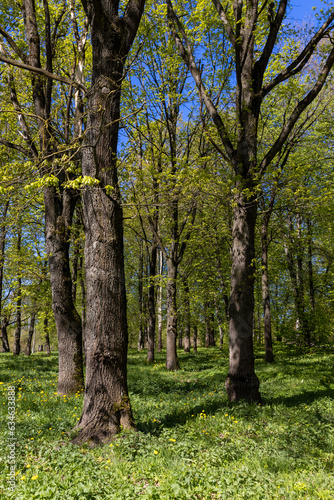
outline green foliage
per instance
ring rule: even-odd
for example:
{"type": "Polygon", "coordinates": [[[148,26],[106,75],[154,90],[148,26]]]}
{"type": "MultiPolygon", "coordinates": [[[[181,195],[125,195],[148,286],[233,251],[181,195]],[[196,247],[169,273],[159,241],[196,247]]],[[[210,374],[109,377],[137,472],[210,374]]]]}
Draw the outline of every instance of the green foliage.
{"type": "Polygon", "coordinates": [[[2,422],[7,420],[7,387],[16,387],[17,488],[14,496],[6,491],[6,444],[7,430],[3,427],[1,458],[1,493],[3,498],[28,499],[132,499],[137,497],[145,499],[237,499],[332,499],[334,494],[334,434],[333,430],[334,400],[334,353],[332,348],[315,349],[299,354],[294,347],[276,344],[276,365],[265,365],[263,351],[256,351],[257,372],[262,382],[261,391],[266,401],[266,406],[228,403],[223,384],[228,370],[227,353],[214,349],[200,349],[198,355],[180,354],[181,371],[174,373],[167,372],[163,364],[164,354],[158,355],[155,365],[145,363],[145,353],[129,352],[129,384],[131,400],[138,432],[122,432],[109,446],[93,449],[73,446],[67,433],[76,423],[82,408],[82,393],[67,398],[56,395],[57,357],[36,354],[29,358],[0,354],[1,383],[0,388],[2,422]]]}

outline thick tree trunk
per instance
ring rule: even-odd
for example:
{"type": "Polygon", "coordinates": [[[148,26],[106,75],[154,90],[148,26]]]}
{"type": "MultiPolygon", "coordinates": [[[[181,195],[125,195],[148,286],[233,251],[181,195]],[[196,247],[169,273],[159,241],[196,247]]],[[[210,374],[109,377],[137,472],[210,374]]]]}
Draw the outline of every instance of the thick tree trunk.
{"type": "Polygon", "coordinates": [[[177,276],[177,264],[170,257],[167,262],[167,270],[168,274],[167,279],[167,341],[166,364],[167,370],[177,370],[179,366],[177,355],[176,343],[177,335],[177,311],[176,296],[177,286],[176,282],[177,276]]]}
{"type": "Polygon", "coordinates": [[[54,314],[58,337],[59,361],[59,367],[57,392],[61,394],[70,394],[82,390],[84,381],[83,376],[82,333],[81,319],[74,306],[72,292],[72,282],[69,263],[69,228],[72,220],[75,203],[72,193],[64,191],[58,199],[55,187],[44,187],[45,215],[45,231],[46,247],[50,272],[50,277],[52,297],[52,307],[54,314]]]}
{"type": "Polygon", "coordinates": [[[147,362],[154,362],[155,333],[156,322],[155,303],[155,283],[156,273],[157,251],[157,247],[155,243],[152,244],[150,259],[149,268],[149,279],[148,302],[148,330],[147,328],[148,336],[148,347],[147,362]]]}
{"type": "Polygon", "coordinates": [[[72,442],[77,443],[88,441],[94,444],[110,441],[120,427],[127,428],[134,427],[127,385],[127,350],[128,342],[123,239],[123,216],[118,181],[116,160],[120,111],[121,86],[125,59],[135,36],[144,5],[142,0],[130,1],[122,18],[118,17],[118,3],[102,0],[97,3],[83,2],[90,21],[93,56],[92,87],[88,95],[87,131],[82,152],[82,171],[84,175],[98,180],[98,184],[87,186],[83,193],[83,202],[85,237],[86,300],[87,304],[86,335],[87,354],[84,402],[82,414],[77,427],[81,430],[72,442]]]}
{"type": "Polygon", "coordinates": [[[263,304],[264,326],[265,354],[266,362],[270,363],[274,363],[273,347],[272,342],[271,321],[270,298],[269,288],[268,267],[268,225],[264,219],[262,226],[261,239],[261,256],[262,300],[263,304]]]}
{"type": "Polygon", "coordinates": [[[28,332],[27,342],[25,350],[25,354],[26,356],[30,356],[32,351],[32,341],[34,333],[36,317],[37,310],[36,312],[36,307],[34,304],[30,319],[29,331],[28,332]]]}
{"type": "Polygon", "coordinates": [[[9,317],[5,315],[3,318],[1,326],[2,344],[3,348],[3,352],[10,352],[10,349],[8,339],[7,328],[9,324],[9,317]]]}
{"type": "Polygon", "coordinates": [[[233,220],[232,239],[233,237],[231,280],[231,292],[229,310],[229,339],[230,351],[229,372],[225,384],[229,399],[234,402],[243,399],[250,401],[261,401],[259,390],[259,381],[254,370],[253,335],[254,291],[254,264],[255,252],[254,241],[257,212],[257,205],[254,198],[248,199],[240,192],[235,202],[233,212],[233,220]]]}

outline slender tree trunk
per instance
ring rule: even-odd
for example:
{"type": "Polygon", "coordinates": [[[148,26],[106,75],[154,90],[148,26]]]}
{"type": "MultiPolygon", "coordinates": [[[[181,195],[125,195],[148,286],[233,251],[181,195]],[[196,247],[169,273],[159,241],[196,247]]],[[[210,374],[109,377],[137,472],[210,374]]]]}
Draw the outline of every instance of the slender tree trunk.
{"type": "Polygon", "coordinates": [[[139,313],[139,325],[138,346],[138,351],[140,351],[144,348],[144,344],[143,321],[143,255],[142,240],[140,246],[139,259],[138,282],[138,291],[139,313]]]}
{"type": "Polygon", "coordinates": [[[215,304],[216,308],[216,315],[218,324],[219,334],[219,342],[220,350],[224,349],[223,348],[223,340],[224,336],[223,323],[222,317],[219,310],[217,303],[215,304]]]}
{"type": "Polygon", "coordinates": [[[157,351],[160,352],[162,351],[162,328],[163,324],[162,309],[162,283],[163,261],[163,255],[160,249],[159,251],[159,281],[157,294],[158,298],[157,310],[158,320],[158,344],[157,351]]]}
{"type": "Polygon", "coordinates": [[[310,305],[311,315],[309,323],[309,326],[311,334],[314,334],[315,318],[315,288],[314,283],[313,262],[312,239],[312,230],[311,221],[308,217],[307,221],[308,235],[308,267],[309,289],[310,305]]]}
{"type": "Polygon", "coordinates": [[[197,329],[197,325],[194,325],[193,332],[193,350],[196,355],[197,352],[197,340],[198,334],[197,329]]]}
{"type": "Polygon", "coordinates": [[[86,295],[85,280],[84,278],[85,272],[83,260],[83,257],[81,257],[79,262],[80,276],[81,298],[82,321],[82,338],[83,360],[83,365],[87,364],[86,363],[86,332],[86,295]]]}
{"type": "Polygon", "coordinates": [[[167,279],[167,343],[166,364],[167,370],[177,370],[179,366],[177,355],[176,343],[177,335],[177,314],[176,293],[177,287],[176,283],[177,275],[177,264],[170,257],[167,262],[167,270],[168,274],[167,279]]]}
{"type": "Polygon", "coordinates": [[[36,316],[37,311],[36,308],[36,304],[34,304],[30,319],[30,323],[29,328],[27,342],[25,351],[25,355],[30,356],[32,351],[32,341],[34,333],[36,316]]]}
{"type": "Polygon", "coordinates": [[[14,344],[13,355],[19,355],[21,350],[21,326],[22,290],[21,264],[21,260],[20,256],[21,252],[21,244],[22,230],[20,225],[18,231],[17,246],[17,250],[19,261],[19,266],[17,283],[16,298],[16,327],[14,335],[14,344]]]}
{"type": "MultiPolygon", "coordinates": [[[[1,218],[0,237],[0,322],[2,315],[2,298],[3,280],[3,276],[5,256],[5,246],[7,229],[6,226],[6,222],[7,214],[9,206],[9,199],[4,205],[2,214],[1,218]]],[[[8,352],[9,349],[8,339],[6,335],[2,340],[3,352],[8,352]]]]}
{"type": "Polygon", "coordinates": [[[211,302],[206,302],[205,305],[205,322],[206,330],[205,343],[205,347],[208,347],[215,346],[214,329],[213,325],[214,321],[214,316],[212,310],[212,306],[211,302]]]}
{"type": "Polygon", "coordinates": [[[254,196],[249,200],[240,190],[233,209],[232,250],[231,291],[229,310],[229,339],[230,351],[229,372],[225,384],[229,399],[235,401],[242,399],[250,401],[260,401],[259,382],[254,369],[253,336],[254,292],[254,270],[255,248],[254,243],[257,206],[254,196]]]}
{"type": "Polygon", "coordinates": [[[183,337],[182,332],[183,334],[182,330],[183,330],[182,324],[179,328],[179,333],[177,341],[178,345],[178,348],[181,349],[182,349],[183,345],[183,337]]]}
{"type": "Polygon", "coordinates": [[[50,341],[48,327],[48,319],[47,315],[45,315],[44,322],[44,328],[45,346],[45,350],[48,356],[49,355],[51,354],[50,341]]]}
{"type": "Polygon", "coordinates": [[[274,363],[273,347],[272,342],[271,321],[270,298],[269,288],[268,267],[268,221],[265,218],[262,224],[261,243],[261,263],[262,285],[262,300],[263,304],[264,326],[265,354],[266,362],[270,363],[274,363]]]}
{"type": "Polygon", "coordinates": [[[2,344],[3,348],[3,352],[10,352],[10,349],[8,339],[7,328],[9,324],[9,317],[5,315],[3,318],[1,326],[2,344]]]}
{"type": "Polygon", "coordinates": [[[191,324],[190,301],[188,278],[185,275],[183,279],[184,283],[184,305],[185,309],[184,326],[184,352],[190,352],[190,332],[191,324]]]}
{"type": "Polygon", "coordinates": [[[148,333],[148,348],[147,361],[152,363],[154,360],[155,334],[156,321],[155,304],[155,288],[156,290],[155,282],[156,274],[157,252],[157,245],[153,242],[152,244],[151,253],[149,261],[149,278],[148,301],[148,327],[147,331],[148,333]]]}

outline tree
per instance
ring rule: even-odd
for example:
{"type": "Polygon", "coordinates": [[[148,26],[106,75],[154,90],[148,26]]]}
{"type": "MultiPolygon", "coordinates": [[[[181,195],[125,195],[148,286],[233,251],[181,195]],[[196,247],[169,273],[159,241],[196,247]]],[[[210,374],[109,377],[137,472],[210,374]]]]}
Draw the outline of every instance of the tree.
{"type": "Polygon", "coordinates": [[[82,86],[82,61],[87,30],[83,28],[82,38],[78,36],[73,0],[71,3],[71,12],[79,56],[74,77],[76,81],[53,74],[58,47],[62,38],[62,29],[66,23],[64,19],[66,8],[65,2],[53,9],[46,0],[42,3],[31,0],[23,0],[21,12],[16,4],[8,19],[10,30],[1,29],[1,34],[13,56],[9,58],[4,48],[0,59],[8,65],[8,84],[12,106],[17,114],[19,134],[23,139],[23,146],[17,142],[10,142],[3,137],[0,142],[5,146],[18,151],[31,161],[41,178],[39,187],[43,187],[45,211],[45,239],[50,271],[52,294],[52,306],[57,327],[59,352],[58,392],[63,394],[74,393],[83,388],[82,341],[82,333],[81,320],[72,300],[72,283],[69,264],[69,251],[70,231],[75,205],[78,199],[78,191],[65,187],[65,182],[71,175],[69,167],[69,157],[73,152],[73,148],[63,142],[69,142],[70,119],[69,121],[72,86],[76,86],[75,99],[75,112],[76,124],[73,129],[77,140],[81,121],[79,114],[82,110],[79,90],[82,86]],[[71,85],[67,106],[67,111],[61,132],[56,126],[57,106],[61,92],[55,90],[54,80],[60,81],[71,85]],[[27,101],[22,106],[17,88],[18,84],[10,66],[17,66],[30,71],[30,94],[26,97],[27,101]],[[9,32],[15,31],[15,24],[20,15],[23,15],[25,45],[23,50],[21,40],[17,44],[9,32]],[[64,148],[71,153],[64,155],[64,148]],[[35,120],[28,118],[31,114],[35,120]]]}
{"type": "MultiPolygon", "coordinates": [[[[323,24],[300,51],[297,56],[291,48],[285,67],[278,67],[276,50],[283,28],[282,24],[286,14],[288,0],[280,0],[277,6],[273,3],[236,0],[229,2],[223,7],[219,0],[212,2],[220,23],[220,31],[228,36],[233,60],[233,76],[235,87],[233,118],[236,132],[232,133],[225,111],[218,109],[219,101],[207,89],[208,83],[199,62],[195,58],[193,45],[172,4],[171,0],[167,0],[167,14],[176,45],[195,82],[200,98],[210,115],[217,133],[213,139],[224,160],[232,165],[234,172],[234,193],[233,208],[231,290],[229,310],[230,366],[225,386],[230,400],[245,399],[251,401],[260,401],[259,382],[254,369],[253,340],[255,230],[258,203],[257,194],[260,179],[288,138],[298,119],[321,91],[334,62],[334,48],[329,51],[314,82],[305,88],[304,95],[288,110],[289,114],[281,124],[279,132],[267,147],[261,159],[258,154],[259,138],[259,119],[262,105],[269,94],[277,87],[303,70],[321,41],[333,30],[334,11],[329,15],[323,24]]],[[[203,24],[210,30],[212,11],[208,5],[204,10],[203,24]]],[[[198,17],[201,6],[195,11],[198,17]]],[[[222,65],[227,60],[222,57],[222,65]]]]}
{"type": "Polygon", "coordinates": [[[95,185],[88,185],[83,192],[83,207],[85,231],[86,313],[86,377],[83,412],[77,426],[80,431],[74,440],[75,444],[89,440],[96,443],[109,441],[120,428],[130,428],[134,426],[127,386],[127,328],[123,238],[123,217],[117,169],[117,150],[120,112],[121,88],[127,56],[134,40],[144,8],[145,0],[128,0],[121,15],[118,0],[81,0],[89,21],[93,56],[91,89],[88,94],[87,104],[88,116],[82,152],[82,174],[96,180],[95,185]]]}

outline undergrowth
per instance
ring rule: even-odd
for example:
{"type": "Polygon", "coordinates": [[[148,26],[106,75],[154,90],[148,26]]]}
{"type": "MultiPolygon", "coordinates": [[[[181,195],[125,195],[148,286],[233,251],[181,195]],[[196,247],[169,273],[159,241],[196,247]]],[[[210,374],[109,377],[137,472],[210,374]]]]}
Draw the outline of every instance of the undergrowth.
{"type": "Polygon", "coordinates": [[[200,349],[197,355],[179,352],[181,370],[171,373],[164,368],[164,354],[157,354],[155,363],[150,365],[145,361],[146,352],[129,351],[129,390],[137,431],[118,435],[111,445],[93,449],[71,445],[68,433],[81,415],[83,396],[80,392],[70,398],[57,395],[57,356],[40,353],[28,357],[0,354],[1,436],[0,499],[132,499],[248,499],[334,499],[334,460],[334,350],[328,347],[299,352],[292,347],[277,344],[275,348],[276,362],[271,365],[266,364],[261,349],[256,350],[256,371],[261,382],[260,389],[265,402],[262,406],[243,403],[232,404],[227,401],[224,382],[228,369],[227,353],[216,348],[200,349]],[[11,494],[7,480],[9,447],[7,391],[10,386],[16,389],[15,440],[16,490],[11,494]]]}

